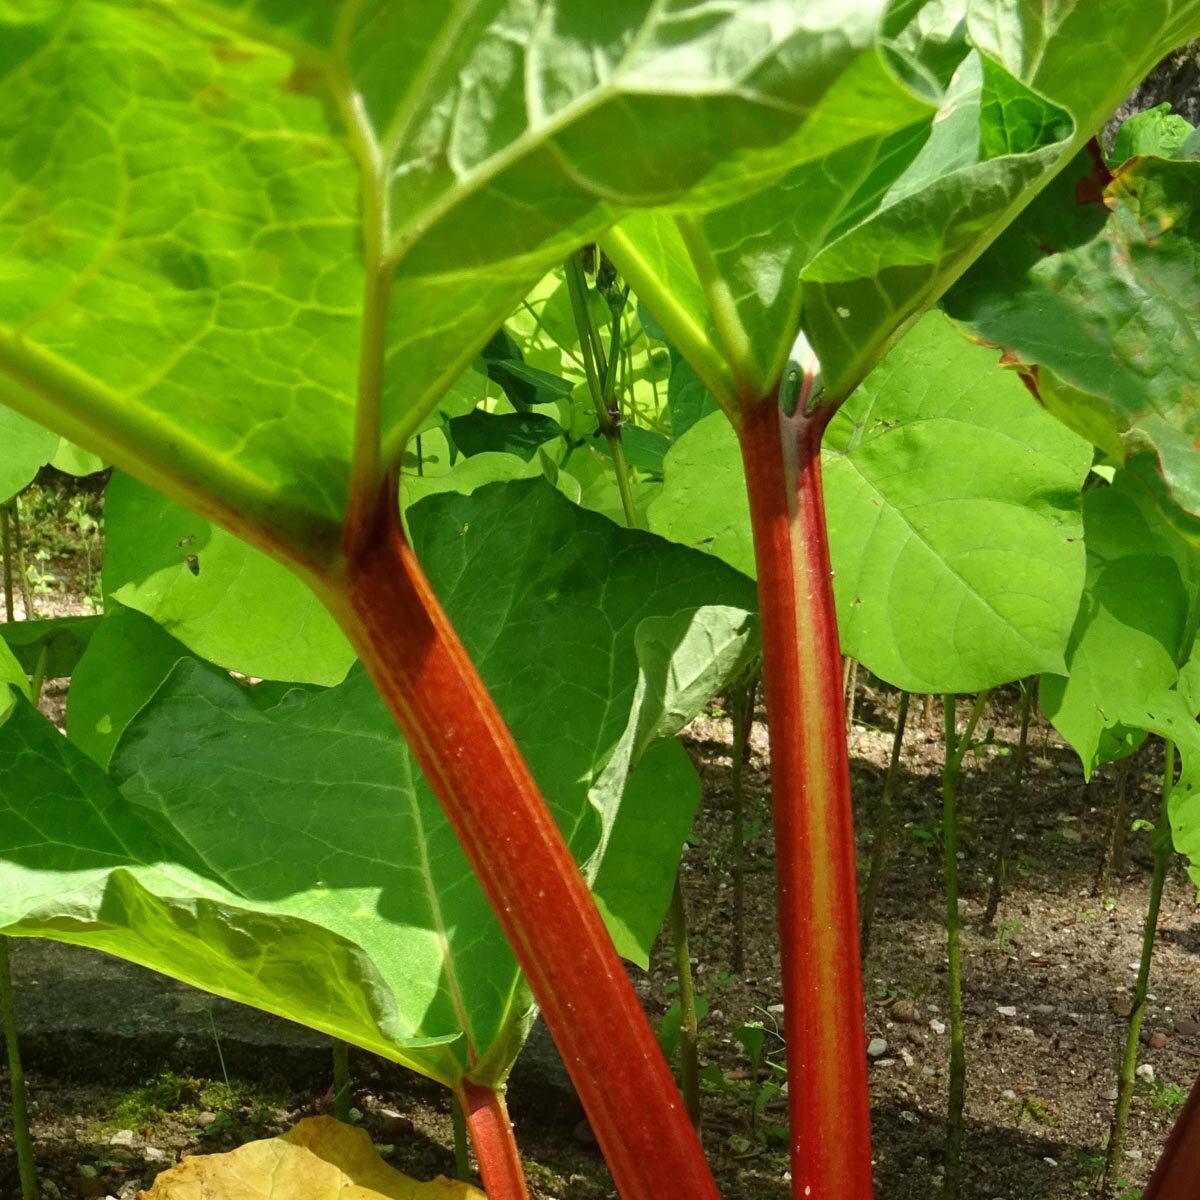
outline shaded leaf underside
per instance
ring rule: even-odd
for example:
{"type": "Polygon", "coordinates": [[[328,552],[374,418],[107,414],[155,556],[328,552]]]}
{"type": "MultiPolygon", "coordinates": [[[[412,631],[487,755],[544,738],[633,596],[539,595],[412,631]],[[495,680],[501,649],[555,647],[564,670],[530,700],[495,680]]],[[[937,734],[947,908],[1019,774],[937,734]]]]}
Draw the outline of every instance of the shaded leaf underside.
{"type": "MultiPolygon", "coordinates": [[[[112,761],[111,781],[24,705],[0,732],[0,923],[11,932],[55,937],[104,948],[220,993],[290,1016],[452,1083],[467,1070],[483,1084],[503,1079],[523,1038],[531,1006],[510,951],[451,831],[368,678],[359,669],[333,690],[289,692],[264,707],[246,687],[196,661],[181,662],[129,727],[112,761]]],[[[631,531],[572,505],[541,480],[431,497],[409,513],[415,547],[528,759],[576,855],[601,877],[602,898],[623,947],[642,958],[657,929],[698,795],[697,779],[680,746],[668,742],[638,754],[679,724],[630,719],[638,695],[681,695],[671,671],[701,675],[678,718],[688,720],[744,656],[751,585],[712,559],[631,531]],[[740,624],[718,608],[711,634],[702,609],[678,630],[683,653],[640,665],[636,640],[649,617],[661,620],[724,597],[741,615],[740,624]],[[630,806],[633,830],[622,830],[616,806],[630,806]],[[713,638],[731,650],[713,657],[713,638]],[[707,657],[686,648],[702,640],[707,657]]],[[[71,721],[127,720],[130,707],[111,692],[72,710],[71,721]]]]}

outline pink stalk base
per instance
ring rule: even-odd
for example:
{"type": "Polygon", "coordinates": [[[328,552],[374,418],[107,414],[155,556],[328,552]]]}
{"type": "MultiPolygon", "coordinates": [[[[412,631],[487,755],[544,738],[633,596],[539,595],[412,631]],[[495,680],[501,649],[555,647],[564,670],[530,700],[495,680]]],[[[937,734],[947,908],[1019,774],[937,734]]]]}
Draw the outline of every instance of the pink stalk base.
{"type": "Polygon", "coordinates": [[[577,1090],[623,1200],[716,1200],[718,1193],[671,1074],[586,885],[520,753],[402,534],[393,480],[381,496],[376,521],[353,558],[344,592],[328,597],[442,805],[524,971],[577,1090]]]}
{"type": "Polygon", "coordinates": [[[464,1081],[460,1099],[488,1200],[530,1200],[520,1158],[502,1093],[464,1081]]]}
{"type": "Polygon", "coordinates": [[[1143,1194],[1143,1200],[1195,1200],[1200,1194],[1200,1078],[1192,1092],[1174,1127],[1155,1170],[1143,1194]]]}
{"type": "Polygon", "coordinates": [[[785,416],[774,401],[746,405],[739,435],[745,465],[756,556],[764,654],[765,695],[769,725],[791,1127],[792,1195],[803,1200],[871,1200],[872,1166],[857,909],[856,866],[847,750],[841,699],[841,662],[832,589],[820,472],[820,439],[829,414],[803,415],[807,386],[794,417],[785,416]]]}

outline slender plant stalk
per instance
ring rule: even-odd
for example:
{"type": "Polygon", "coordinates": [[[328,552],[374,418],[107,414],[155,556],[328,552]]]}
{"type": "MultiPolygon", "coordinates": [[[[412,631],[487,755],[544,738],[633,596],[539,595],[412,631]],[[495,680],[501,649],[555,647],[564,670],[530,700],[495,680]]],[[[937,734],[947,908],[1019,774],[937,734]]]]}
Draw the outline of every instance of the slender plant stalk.
{"type": "Polygon", "coordinates": [[[16,1025],[10,962],[7,937],[0,936],[0,1008],[8,1057],[13,1125],[13,1135],[17,1158],[22,1200],[40,1200],[29,1122],[27,1093],[19,1049],[18,1033],[16,1025]]]}
{"type": "Polygon", "coordinates": [[[731,773],[733,877],[734,887],[734,922],[732,956],[732,966],[739,975],[745,971],[745,868],[746,864],[745,829],[745,769],[753,723],[755,702],[757,691],[757,676],[753,676],[743,687],[734,690],[731,696],[732,724],[732,768],[731,773]]]}
{"type": "Polygon", "coordinates": [[[335,1039],[332,1046],[334,1092],[333,1097],[333,1114],[338,1120],[348,1124],[351,1120],[351,1079],[349,1061],[349,1045],[340,1039],[335,1039]]]}
{"type": "Polygon", "coordinates": [[[852,732],[853,726],[859,667],[858,660],[852,657],[847,660],[845,696],[846,730],[848,735],[852,732]]]}
{"type": "Polygon", "coordinates": [[[987,691],[978,695],[961,739],[957,736],[955,696],[944,696],[945,756],[942,785],[943,797],[943,834],[949,982],[949,1007],[951,1051],[943,1200],[958,1200],[961,1178],[966,1079],[965,1037],[962,990],[962,970],[957,859],[959,844],[957,805],[957,785],[964,756],[969,749],[978,720],[986,704],[987,691]]]}
{"type": "Polygon", "coordinates": [[[863,893],[860,933],[861,954],[864,964],[868,955],[873,921],[887,867],[894,815],[893,798],[898,781],[902,748],[911,694],[901,691],[890,759],[876,813],[874,838],[867,880],[863,893]]]}
{"type": "MultiPolygon", "coordinates": [[[[14,1144],[17,1158],[22,1200],[38,1200],[39,1194],[29,1121],[27,1092],[20,1054],[8,944],[8,939],[0,935],[0,1018],[2,1022],[9,1068],[14,1144]]],[[[0,508],[0,540],[2,544],[2,568],[5,593],[6,622],[15,622],[13,588],[13,546],[9,505],[0,508]]],[[[40,694],[40,686],[34,694],[35,698],[40,694]]]]}
{"type": "Polygon", "coordinates": [[[1123,1153],[1135,1082],[1140,1034],[1144,1018],[1151,966],[1163,891],[1173,851],[1168,801],[1174,783],[1175,765],[1175,744],[1167,739],[1161,811],[1154,833],[1153,866],[1149,904],[1144,928],[1142,949],[1123,1055],[1119,1070],[1117,1100],[1107,1149],[1101,1196],[1106,1200],[1114,1194],[1123,1153]]]}
{"type": "Polygon", "coordinates": [[[678,996],[680,1007],[680,1087],[688,1114],[694,1126],[699,1130],[701,1122],[698,1045],[698,1023],[694,989],[689,953],[686,906],[680,874],[677,870],[669,914],[674,956],[678,980],[678,996]]]}
{"type": "Polygon", "coordinates": [[[1196,1182],[1200,1177],[1200,1080],[1199,1078],[1178,1118],[1157,1165],[1142,1195],[1142,1200],[1196,1200],[1196,1182]]]}
{"type": "Polygon", "coordinates": [[[451,1110],[453,1130],[456,1179],[463,1181],[469,1181],[471,1174],[469,1156],[469,1144],[466,1117],[462,1101],[457,1093],[451,1092],[451,1110]]]}
{"type": "Polygon", "coordinates": [[[32,591],[29,584],[21,522],[19,498],[14,498],[11,503],[12,548],[15,553],[15,560],[24,607],[24,620],[32,620],[35,616],[32,591]]]}
{"type": "Polygon", "coordinates": [[[0,539],[2,543],[3,578],[5,597],[5,618],[8,623],[15,622],[15,604],[13,588],[13,562],[12,543],[9,506],[0,506],[0,539]]]}
{"type": "Polygon", "coordinates": [[[381,492],[372,529],[355,534],[356,551],[343,586],[327,590],[325,601],[337,615],[397,721],[426,778],[441,803],[524,972],[577,1089],[623,1200],[658,1200],[670,1194],[712,1200],[717,1190],[670,1072],[584,880],[511,735],[448,620],[402,531],[394,475],[381,492]]]}
{"type": "Polygon", "coordinates": [[[502,1092],[465,1081],[459,1098],[488,1200],[530,1200],[525,1177],[502,1092]]]}
{"type": "Polygon", "coordinates": [[[769,721],[782,971],[788,1063],[793,1196],[823,1200],[868,1200],[872,1193],[872,1168],[855,874],[855,848],[841,684],[841,667],[820,476],[820,441],[830,410],[805,411],[813,380],[806,374],[795,414],[785,413],[776,399],[744,404],[739,431],[754,536],[765,665],[765,695],[769,721]]]}
{"type": "Polygon", "coordinates": [[[577,252],[565,261],[565,273],[575,321],[584,358],[585,371],[600,430],[607,442],[614,465],[616,480],[627,522],[631,528],[638,528],[638,523],[628,467],[620,434],[620,412],[614,397],[619,329],[619,316],[613,314],[614,340],[610,354],[606,357],[591,315],[581,257],[577,252]]]}
{"type": "Polygon", "coordinates": [[[1093,894],[1103,898],[1108,896],[1115,883],[1118,887],[1125,872],[1127,852],[1127,838],[1129,826],[1128,799],[1128,783],[1135,755],[1130,755],[1117,765],[1116,787],[1109,832],[1093,886],[1093,894]]]}
{"type": "Polygon", "coordinates": [[[991,885],[982,920],[987,927],[994,921],[1002,896],[1009,854],[1014,831],[1016,811],[1021,790],[1028,756],[1028,737],[1034,701],[1035,679],[1028,679],[1021,682],[1021,710],[1019,738],[1013,764],[1013,775],[1007,794],[1004,807],[1002,829],[992,873],[991,885]]]}
{"type": "Polygon", "coordinates": [[[49,641],[44,641],[41,645],[35,665],[35,669],[30,682],[31,699],[35,707],[39,705],[44,686],[49,658],[49,641]]]}
{"type": "Polygon", "coordinates": [[[923,699],[923,706],[922,719],[923,727],[926,732],[930,731],[933,724],[934,702],[934,696],[931,694],[926,694],[923,699]]]}

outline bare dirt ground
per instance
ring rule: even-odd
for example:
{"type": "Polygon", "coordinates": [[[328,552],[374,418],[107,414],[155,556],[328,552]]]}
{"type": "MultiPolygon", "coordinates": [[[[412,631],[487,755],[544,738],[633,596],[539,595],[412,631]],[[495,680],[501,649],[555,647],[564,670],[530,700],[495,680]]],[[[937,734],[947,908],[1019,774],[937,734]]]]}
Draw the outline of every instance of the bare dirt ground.
{"type": "MultiPolygon", "coordinates": [[[[1017,734],[1016,690],[998,692],[980,727],[993,730],[995,746],[969,759],[961,790],[963,902],[968,1069],[965,1200],[1050,1200],[1094,1196],[1148,897],[1149,834],[1131,834],[1129,868],[1108,898],[1091,894],[1112,803],[1112,778],[1084,782],[1076,759],[1044,723],[1033,732],[1029,766],[1018,804],[1011,882],[993,929],[980,925],[1017,734]]],[[[140,1054],[98,1042],[89,1053],[40,1049],[31,1065],[35,1133],[46,1197],[131,1197],[181,1155],[219,1150],[277,1132],[327,1104],[329,1077],[321,1058],[265,1053],[222,1064],[202,1036],[140,1054]]],[[[787,1186],[782,1097],[761,1089],[783,1059],[778,950],[773,921],[773,872],[765,728],[756,724],[747,783],[748,858],[746,970],[739,978],[732,970],[730,723],[715,705],[714,715],[695,722],[685,738],[704,780],[705,800],[684,865],[697,984],[709,1007],[701,1028],[705,1087],[705,1141],[726,1200],[786,1200],[787,1186]],[[764,1026],[764,1064],[756,1075],[735,1031],[756,1021],[764,1026]]],[[[940,841],[940,736],[923,728],[919,702],[913,702],[897,799],[897,845],[877,915],[867,972],[864,1040],[837,1052],[863,1056],[868,1038],[883,1038],[888,1049],[870,1065],[878,1195],[885,1200],[929,1200],[940,1179],[949,1048],[940,841]]],[[[1138,1083],[1124,1172],[1131,1189],[1144,1182],[1186,1091],[1200,1070],[1200,934],[1194,890],[1178,868],[1167,885],[1152,981],[1142,1058],[1154,1077],[1138,1083]]],[[[354,1058],[355,1108],[394,1164],[420,1178],[453,1171],[450,1116],[441,1091],[365,1054],[354,1058]]],[[[534,1086],[514,1096],[513,1112],[537,1200],[590,1200],[615,1194],[579,1111],[557,1091],[534,1086]]],[[[892,738],[896,694],[867,685],[851,743],[862,865],[892,738]]],[[[1131,818],[1156,815],[1160,761],[1153,750],[1140,757],[1130,790],[1131,818]]],[[[660,945],[654,970],[636,981],[651,1013],[664,1013],[674,993],[667,946],[660,945]]],[[[0,1195],[17,1194],[8,1137],[0,1141],[0,1195]]]]}

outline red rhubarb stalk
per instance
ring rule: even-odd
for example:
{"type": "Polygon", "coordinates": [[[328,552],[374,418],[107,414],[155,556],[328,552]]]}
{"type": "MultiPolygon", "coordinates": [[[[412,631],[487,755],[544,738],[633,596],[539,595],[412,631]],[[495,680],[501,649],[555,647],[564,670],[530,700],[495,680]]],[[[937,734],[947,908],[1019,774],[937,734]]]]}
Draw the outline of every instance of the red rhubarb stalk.
{"type": "Polygon", "coordinates": [[[582,876],[514,740],[446,616],[402,532],[394,477],[383,490],[372,526],[355,543],[344,591],[328,597],[445,811],[528,980],[573,1081],[623,1200],[661,1200],[665,1197],[717,1200],[717,1190],[669,1069],[582,876]]]}
{"type": "Polygon", "coordinates": [[[519,1153],[502,1093],[464,1081],[461,1091],[460,1100],[488,1200],[530,1200],[519,1153]]]}
{"type": "Polygon", "coordinates": [[[1200,1183],[1200,1078],[1194,1088],[1174,1127],[1154,1172],[1143,1194],[1143,1200],[1195,1200],[1200,1183]]]}
{"type": "Polygon", "coordinates": [[[769,725],[792,1147],[793,1196],[807,1200],[869,1200],[873,1191],[855,873],[856,863],[841,683],[841,664],[821,485],[820,442],[829,411],[803,412],[812,380],[806,377],[795,416],[784,413],[775,399],[745,404],[739,435],[746,473],[757,566],[763,642],[765,692],[769,725]]]}

